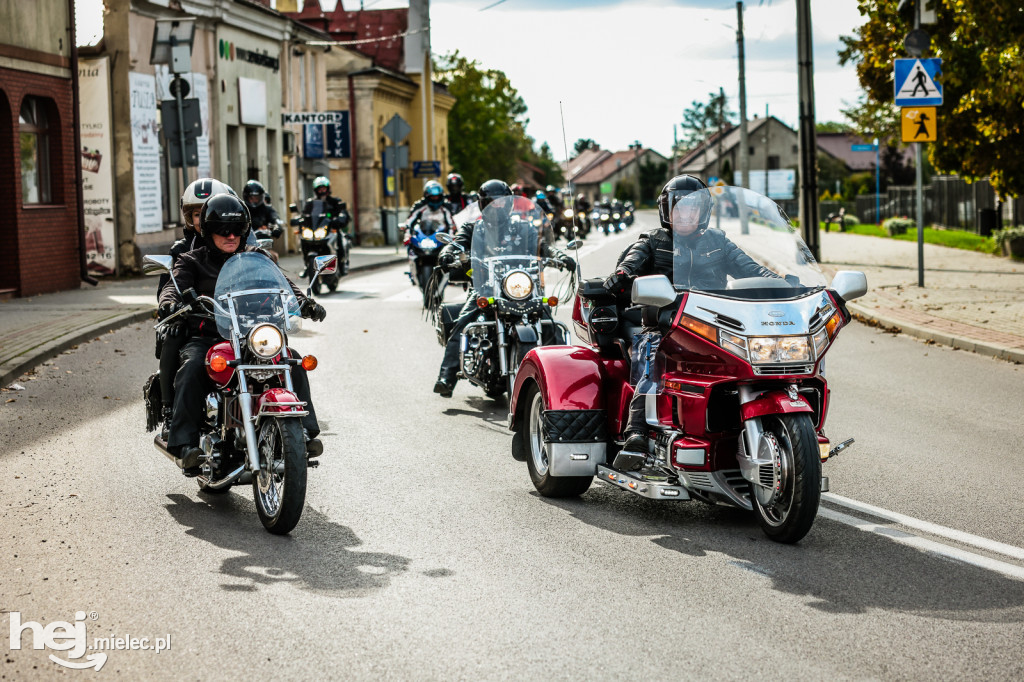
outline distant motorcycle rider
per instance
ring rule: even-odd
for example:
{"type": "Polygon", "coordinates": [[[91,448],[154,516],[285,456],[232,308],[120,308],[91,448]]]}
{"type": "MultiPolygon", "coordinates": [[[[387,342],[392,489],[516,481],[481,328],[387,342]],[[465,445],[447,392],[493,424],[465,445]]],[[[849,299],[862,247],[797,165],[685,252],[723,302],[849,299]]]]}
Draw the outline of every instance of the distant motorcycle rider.
{"type": "Polygon", "coordinates": [[[462,175],[458,173],[452,172],[446,178],[445,185],[448,191],[446,200],[453,215],[457,214],[477,199],[472,195],[463,194],[464,182],[462,175]]]}
{"type": "Polygon", "coordinates": [[[307,200],[302,212],[307,224],[311,227],[316,228],[322,226],[325,221],[329,230],[334,230],[337,235],[336,246],[338,258],[338,271],[341,276],[347,274],[348,268],[348,260],[346,256],[346,243],[345,235],[350,218],[346,203],[342,200],[331,195],[331,189],[330,180],[324,176],[319,176],[313,180],[314,197],[307,200]],[[322,202],[321,212],[314,216],[313,212],[317,201],[322,202]]]}
{"type": "MultiPolygon", "coordinates": [[[[657,274],[666,275],[672,282],[677,261],[690,264],[683,274],[687,280],[674,284],[709,290],[725,289],[729,278],[764,277],[778,278],[777,274],[756,262],[728,238],[723,231],[709,227],[713,200],[704,181],[691,175],[681,175],[670,179],[657,199],[661,227],[644,233],[621,255],[615,270],[604,282],[605,289],[619,297],[627,296],[636,277],[657,274]],[[674,254],[680,242],[685,253],[674,254]],[[682,200],[693,193],[698,193],[695,199],[682,200]]],[[[640,468],[646,458],[648,431],[645,415],[645,394],[637,389],[630,403],[621,462],[631,462],[630,468],[640,468]]],[[[634,359],[634,363],[643,361],[654,354],[659,339],[656,330],[645,330],[634,338],[634,347],[646,347],[646,357],[634,359]]]]}
{"type": "Polygon", "coordinates": [[[264,229],[270,232],[272,238],[277,239],[283,232],[282,224],[277,212],[266,200],[266,192],[264,186],[256,180],[249,180],[243,189],[242,196],[250,215],[253,231],[264,229]]]}
{"type": "Polygon", "coordinates": [[[454,231],[454,223],[453,216],[441,185],[435,181],[430,181],[425,185],[422,198],[414,207],[405,225],[407,233],[403,243],[408,244],[417,227],[427,214],[433,214],[440,217],[444,227],[438,228],[454,231]]]}
{"type": "MultiPolygon", "coordinates": [[[[173,269],[174,280],[184,293],[213,296],[220,269],[232,254],[242,251],[256,251],[267,254],[258,248],[244,246],[246,238],[251,229],[249,215],[242,202],[237,197],[219,193],[207,200],[202,209],[200,223],[203,245],[181,256],[173,269]]],[[[173,412],[168,440],[168,451],[182,460],[185,474],[195,474],[201,452],[198,447],[204,399],[212,384],[205,367],[206,351],[221,340],[214,322],[206,318],[191,317],[184,323],[188,338],[181,351],[182,363],[175,376],[173,412]]],[[[309,414],[301,420],[307,435],[307,452],[319,454],[323,447],[317,439],[319,428],[310,395],[308,378],[301,366],[294,366],[292,372],[293,385],[300,400],[307,402],[309,414]]],[[[184,305],[183,297],[172,282],[161,291],[158,315],[162,320],[176,312],[184,305]]],[[[290,285],[299,302],[301,315],[319,322],[327,315],[324,308],[304,295],[295,285],[290,285]]]]}
{"type": "MultiPolygon", "coordinates": [[[[467,300],[453,326],[447,342],[438,378],[433,391],[444,397],[451,397],[456,384],[459,361],[460,338],[463,330],[476,316],[479,312],[476,302],[476,292],[470,288],[467,300]]],[[[438,266],[447,271],[453,270],[459,267],[459,253],[471,254],[474,230],[485,222],[482,215],[478,220],[467,222],[460,226],[454,240],[441,251],[438,260],[438,266]]],[[[481,212],[496,198],[513,196],[513,192],[507,183],[493,178],[483,183],[479,190],[479,201],[481,212]]],[[[537,252],[544,257],[559,261],[562,268],[576,268],[576,262],[572,257],[551,246],[546,240],[541,240],[537,252]]],[[[509,220],[509,226],[514,224],[509,220]]]]}

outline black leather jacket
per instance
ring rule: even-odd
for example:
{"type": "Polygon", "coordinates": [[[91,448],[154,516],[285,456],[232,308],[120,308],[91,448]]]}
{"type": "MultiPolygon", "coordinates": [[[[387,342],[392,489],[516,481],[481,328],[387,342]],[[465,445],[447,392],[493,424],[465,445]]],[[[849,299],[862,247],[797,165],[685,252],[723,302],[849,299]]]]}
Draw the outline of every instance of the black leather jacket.
{"type": "MultiPolygon", "coordinates": [[[[779,278],[777,274],[757,263],[741,249],[728,239],[723,231],[710,228],[687,238],[679,256],[681,263],[690,263],[681,269],[686,281],[673,284],[708,290],[725,289],[729,276],[736,279],[750,277],[764,277],[779,278]]],[[[673,236],[667,228],[659,228],[642,234],[620,257],[616,270],[625,272],[630,278],[661,273],[673,281],[675,262],[673,236]]]]}
{"type": "MultiPolygon", "coordinates": [[[[330,214],[329,228],[344,231],[348,225],[349,219],[346,203],[342,200],[332,196],[328,195],[322,200],[325,205],[325,212],[330,214]]],[[[308,199],[303,209],[302,214],[306,219],[308,224],[313,227],[318,227],[318,225],[312,225],[312,214],[314,203],[318,197],[313,197],[308,199]]]]}
{"type": "MultiPolygon", "coordinates": [[[[183,238],[174,242],[169,251],[169,254],[172,258],[172,268],[182,254],[190,251],[203,245],[204,243],[201,237],[195,232],[186,227],[183,238]]],[[[169,274],[162,274],[159,278],[157,294],[158,300],[163,289],[170,280],[169,274]]]]}
{"type": "Polygon", "coordinates": [[[273,207],[265,203],[261,203],[254,206],[246,203],[246,206],[250,213],[252,230],[260,229],[265,227],[272,230],[278,226],[279,215],[273,207]]]}

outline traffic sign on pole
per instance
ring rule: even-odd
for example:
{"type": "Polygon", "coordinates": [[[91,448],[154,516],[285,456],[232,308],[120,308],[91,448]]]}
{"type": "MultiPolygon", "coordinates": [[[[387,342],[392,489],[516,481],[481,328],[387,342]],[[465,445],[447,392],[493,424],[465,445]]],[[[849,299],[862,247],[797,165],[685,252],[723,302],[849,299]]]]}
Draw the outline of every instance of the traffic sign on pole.
{"type": "Polygon", "coordinates": [[[943,104],[943,97],[942,86],[934,80],[941,74],[941,59],[935,58],[927,59],[895,59],[894,65],[895,105],[903,107],[928,106],[938,106],[943,104]]]}
{"type": "Polygon", "coordinates": [[[400,115],[396,114],[382,127],[382,132],[395,143],[399,143],[405,139],[411,131],[411,127],[400,115]]]}
{"type": "Polygon", "coordinates": [[[426,177],[439,177],[441,166],[440,161],[431,160],[427,161],[413,161],[413,176],[417,178],[426,177]]]}
{"type": "Polygon", "coordinates": [[[873,152],[877,149],[876,145],[870,144],[852,144],[851,147],[851,151],[856,152],[873,152]]]}
{"type": "Polygon", "coordinates": [[[936,107],[913,107],[901,109],[901,137],[903,142],[932,142],[937,140],[936,107]]]}

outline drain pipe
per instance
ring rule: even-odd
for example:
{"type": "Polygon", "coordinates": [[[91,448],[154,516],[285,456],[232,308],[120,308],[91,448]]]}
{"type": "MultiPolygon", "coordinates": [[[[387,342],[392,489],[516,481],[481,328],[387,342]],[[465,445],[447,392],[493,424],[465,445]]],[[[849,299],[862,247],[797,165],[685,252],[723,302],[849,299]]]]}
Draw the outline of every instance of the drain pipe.
{"type": "Polygon", "coordinates": [[[348,80],[350,127],[350,149],[353,197],[352,195],[352,203],[353,234],[357,246],[361,241],[359,210],[359,199],[357,137],[356,132],[356,109],[354,93],[354,77],[349,73],[348,80]]]}
{"type": "Polygon", "coordinates": [[[80,273],[81,280],[93,286],[98,285],[98,280],[89,275],[86,260],[86,250],[81,152],[80,108],[78,52],[76,42],[75,13],[75,0],[67,0],[69,28],[70,65],[72,84],[73,129],[75,194],[79,249],[80,273]]]}

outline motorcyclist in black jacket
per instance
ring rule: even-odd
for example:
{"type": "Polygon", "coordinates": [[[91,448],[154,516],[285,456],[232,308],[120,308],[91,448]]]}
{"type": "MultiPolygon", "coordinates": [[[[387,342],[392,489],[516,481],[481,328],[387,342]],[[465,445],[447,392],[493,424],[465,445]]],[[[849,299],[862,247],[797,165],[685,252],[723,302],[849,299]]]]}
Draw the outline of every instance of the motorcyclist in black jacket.
{"type": "MultiPolygon", "coordinates": [[[[453,326],[447,342],[438,378],[433,391],[444,397],[451,397],[456,384],[459,361],[460,338],[463,330],[476,316],[479,312],[476,302],[476,293],[471,288],[468,293],[467,300],[453,326]]],[[[474,221],[467,222],[460,226],[451,244],[446,245],[439,255],[438,264],[443,270],[450,271],[458,267],[460,253],[468,254],[472,252],[472,241],[474,229],[484,221],[482,217],[474,221]]],[[[495,198],[514,195],[508,184],[500,180],[492,179],[483,183],[479,190],[479,201],[482,212],[495,198]]],[[[537,249],[541,256],[559,261],[562,267],[576,269],[576,260],[551,245],[543,238],[537,249]]],[[[515,201],[529,202],[524,198],[515,201]]]]}
{"type": "Polygon", "coordinates": [[[265,201],[266,191],[262,184],[255,180],[249,180],[243,189],[242,196],[250,215],[253,230],[265,229],[271,233],[271,237],[277,239],[283,232],[282,224],[278,214],[272,206],[265,201]]]}
{"type": "MultiPolygon", "coordinates": [[[[619,297],[627,297],[635,277],[657,274],[665,275],[672,281],[675,275],[685,276],[685,281],[673,281],[677,285],[708,290],[720,290],[726,287],[729,278],[764,277],[778,278],[777,274],[757,263],[727,237],[723,231],[709,227],[712,205],[712,199],[705,183],[695,176],[679,175],[668,181],[658,199],[660,228],[643,233],[621,256],[614,272],[604,282],[605,289],[619,297]],[[701,192],[696,198],[679,204],[680,200],[695,192],[701,192]],[[682,273],[677,263],[690,263],[682,273]],[[675,250],[680,243],[684,252],[676,255],[675,250]]],[[[637,390],[631,401],[625,435],[626,439],[616,466],[639,469],[646,459],[648,431],[645,415],[645,395],[637,390]]],[[[652,354],[657,346],[654,330],[646,330],[634,338],[634,347],[645,337],[653,342],[652,354]]]]}
{"type": "Polygon", "coordinates": [[[454,216],[464,209],[470,204],[478,199],[472,195],[463,194],[464,184],[463,177],[458,173],[453,172],[448,174],[445,184],[448,191],[446,198],[450,210],[454,216]]]}
{"type": "Polygon", "coordinates": [[[322,216],[326,216],[328,228],[335,231],[337,235],[336,245],[338,258],[338,271],[341,276],[347,274],[348,266],[348,260],[346,256],[345,234],[350,218],[346,204],[343,200],[332,196],[329,178],[320,176],[314,179],[313,186],[315,196],[307,200],[302,212],[308,226],[315,228],[320,227],[324,219],[322,216]],[[316,200],[323,201],[323,213],[316,216],[312,215],[316,200]]]}
{"type": "MultiPolygon", "coordinates": [[[[175,376],[173,412],[168,440],[168,451],[183,460],[183,468],[187,475],[195,475],[200,455],[198,447],[204,398],[213,384],[205,369],[206,351],[221,340],[214,322],[206,318],[190,317],[181,324],[187,340],[181,351],[182,363],[175,376]]],[[[218,193],[203,204],[200,222],[203,246],[181,255],[173,269],[174,280],[183,293],[191,289],[198,295],[213,296],[219,272],[228,258],[238,251],[257,251],[270,256],[258,248],[245,246],[246,237],[251,230],[248,212],[238,197],[218,193]]],[[[322,453],[322,446],[316,438],[319,428],[310,395],[308,378],[301,366],[294,366],[292,372],[293,385],[300,400],[307,402],[309,414],[301,419],[307,437],[307,451],[310,455],[322,453]]],[[[184,306],[182,295],[172,282],[161,291],[158,315],[162,320],[184,306]]],[[[319,322],[327,315],[324,308],[306,296],[289,280],[303,316],[319,322]]]]}

